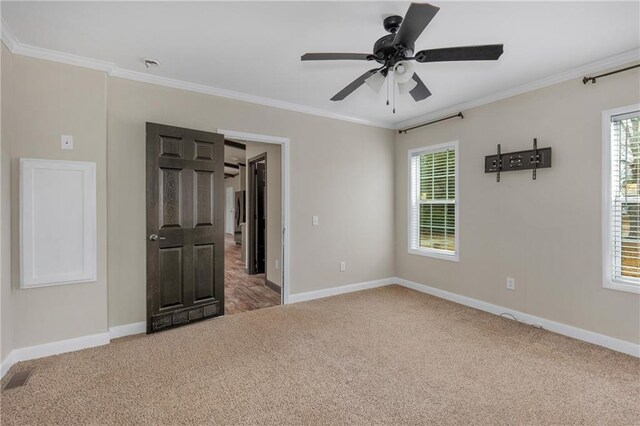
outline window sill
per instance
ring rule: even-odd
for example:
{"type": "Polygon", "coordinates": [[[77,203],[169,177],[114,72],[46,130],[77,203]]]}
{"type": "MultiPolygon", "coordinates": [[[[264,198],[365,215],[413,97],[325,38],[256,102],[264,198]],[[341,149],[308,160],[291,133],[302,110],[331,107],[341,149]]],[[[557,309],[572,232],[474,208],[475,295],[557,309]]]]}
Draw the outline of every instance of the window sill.
{"type": "Polygon", "coordinates": [[[411,247],[408,251],[409,254],[417,255],[421,256],[450,261],[457,262],[459,261],[459,257],[457,252],[453,254],[449,254],[445,252],[441,251],[432,250],[424,249],[411,249],[411,247]]]}
{"type": "Polygon", "coordinates": [[[640,285],[608,281],[606,281],[602,287],[613,290],[628,292],[638,294],[640,294],[640,285]]]}

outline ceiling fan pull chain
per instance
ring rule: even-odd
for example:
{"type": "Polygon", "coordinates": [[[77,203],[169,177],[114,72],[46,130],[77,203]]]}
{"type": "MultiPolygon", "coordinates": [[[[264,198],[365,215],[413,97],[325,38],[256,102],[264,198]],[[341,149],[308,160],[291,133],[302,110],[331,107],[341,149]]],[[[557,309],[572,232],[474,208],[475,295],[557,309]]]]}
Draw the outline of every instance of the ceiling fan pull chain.
{"type": "Polygon", "coordinates": [[[388,107],[389,103],[389,79],[390,77],[386,79],[387,91],[387,97],[386,104],[388,107]]]}
{"type": "Polygon", "coordinates": [[[395,78],[395,74],[394,76],[394,80],[392,84],[392,88],[393,94],[392,92],[393,100],[393,114],[397,113],[396,112],[396,89],[395,78]]]}

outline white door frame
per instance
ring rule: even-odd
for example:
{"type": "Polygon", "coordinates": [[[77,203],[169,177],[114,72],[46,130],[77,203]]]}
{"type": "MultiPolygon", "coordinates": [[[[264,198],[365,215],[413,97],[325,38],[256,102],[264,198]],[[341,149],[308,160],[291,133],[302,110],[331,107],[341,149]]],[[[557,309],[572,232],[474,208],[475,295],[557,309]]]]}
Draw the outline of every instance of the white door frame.
{"type": "Polygon", "coordinates": [[[226,138],[238,139],[253,142],[276,144],[281,145],[281,185],[282,197],[281,214],[282,228],[281,233],[283,250],[281,254],[281,276],[282,280],[281,293],[281,304],[289,304],[290,250],[289,215],[290,199],[289,195],[290,169],[289,138],[249,133],[230,130],[217,129],[217,133],[223,134],[226,138]]]}

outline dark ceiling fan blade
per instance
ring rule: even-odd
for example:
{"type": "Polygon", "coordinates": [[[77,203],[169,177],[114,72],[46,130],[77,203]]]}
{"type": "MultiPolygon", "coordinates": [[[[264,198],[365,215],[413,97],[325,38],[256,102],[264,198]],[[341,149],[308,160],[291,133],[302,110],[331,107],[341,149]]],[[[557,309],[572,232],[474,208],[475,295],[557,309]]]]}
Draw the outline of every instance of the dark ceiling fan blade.
{"type": "Polygon", "coordinates": [[[497,60],[503,53],[503,44],[492,45],[466,46],[435,49],[423,50],[416,53],[415,56],[416,61],[423,63],[428,62],[457,61],[490,60],[497,60]]]}
{"type": "Polygon", "coordinates": [[[413,48],[415,42],[439,10],[439,8],[426,3],[412,3],[409,8],[395,37],[394,42],[394,46],[403,46],[406,48],[413,48]]]}
{"type": "Polygon", "coordinates": [[[425,99],[430,96],[431,96],[431,92],[429,90],[416,73],[413,73],[412,79],[417,82],[417,86],[409,92],[413,98],[416,102],[425,99]]]}
{"type": "Polygon", "coordinates": [[[329,60],[370,60],[374,59],[374,56],[370,54],[358,53],[307,53],[301,56],[302,61],[329,60]]]}
{"type": "Polygon", "coordinates": [[[340,101],[344,99],[354,91],[358,88],[364,84],[366,79],[377,72],[380,69],[373,69],[366,72],[352,82],[331,98],[332,101],[340,101]]]}

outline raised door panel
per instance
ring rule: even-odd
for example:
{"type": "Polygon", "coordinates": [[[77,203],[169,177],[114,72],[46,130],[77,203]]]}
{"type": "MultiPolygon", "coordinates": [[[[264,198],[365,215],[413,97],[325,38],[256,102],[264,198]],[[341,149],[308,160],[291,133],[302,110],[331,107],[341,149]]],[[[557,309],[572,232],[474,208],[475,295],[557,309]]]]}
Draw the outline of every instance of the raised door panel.
{"type": "Polygon", "coordinates": [[[214,160],[214,147],[213,143],[195,140],[194,159],[199,160],[214,160]]]}
{"type": "Polygon", "coordinates": [[[194,189],[193,187],[194,195],[193,199],[194,201],[194,223],[196,227],[201,226],[214,226],[214,200],[215,196],[214,191],[214,176],[213,172],[196,170],[194,174],[194,189]]]}
{"type": "Polygon", "coordinates": [[[169,248],[164,248],[160,249],[159,263],[160,275],[159,298],[159,306],[160,310],[168,308],[174,308],[183,304],[183,289],[184,285],[183,280],[183,255],[181,247],[173,247],[169,248]]]}
{"type": "Polygon", "coordinates": [[[182,227],[182,205],[181,201],[182,175],[182,170],[178,169],[165,168],[161,168],[159,180],[159,194],[160,198],[159,203],[159,216],[160,229],[182,227]]]}
{"type": "Polygon", "coordinates": [[[168,136],[160,136],[160,157],[171,158],[184,158],[184,140],[180,138],[176,138],[168,136]]]}
{"type": "Polygon", "coordinates": [[[195,260],[194,264],[195,268],[195,301],[200,301],[213,298],[215,294],[215,281],[214,274],[215,244],[194,245],[194,250],[195,260]]]}

